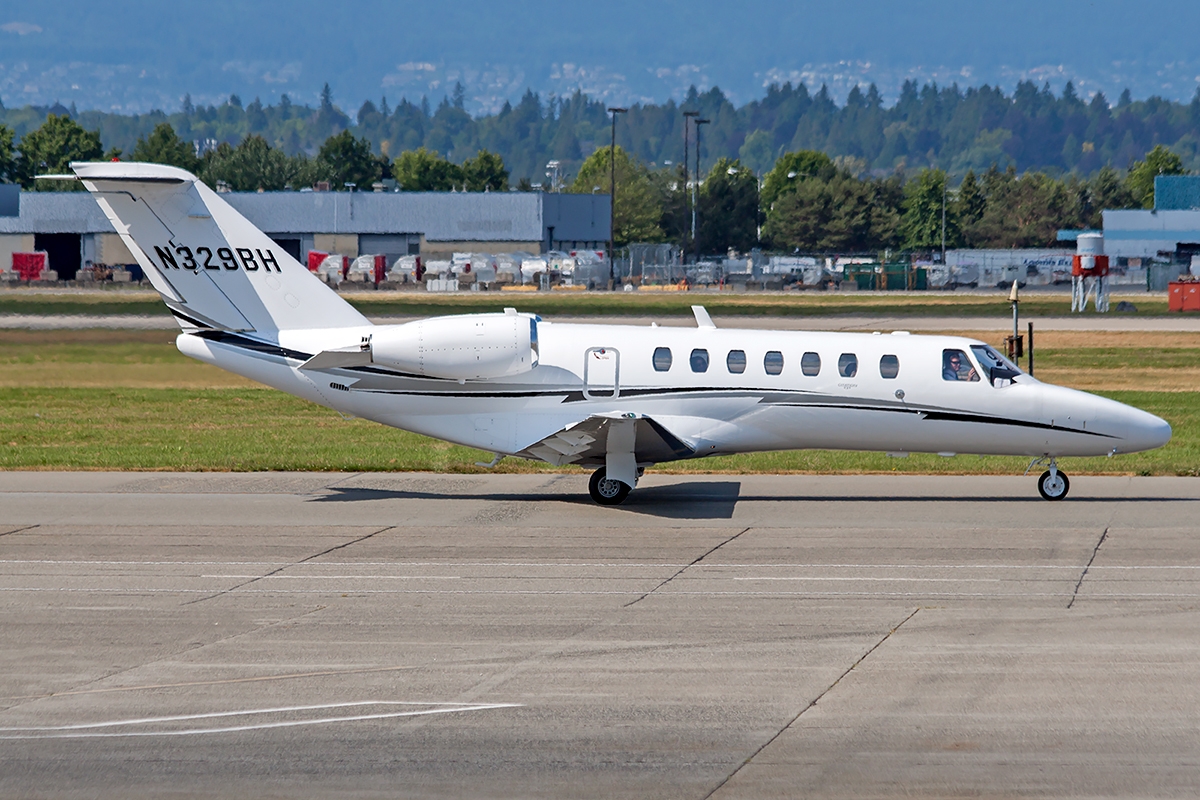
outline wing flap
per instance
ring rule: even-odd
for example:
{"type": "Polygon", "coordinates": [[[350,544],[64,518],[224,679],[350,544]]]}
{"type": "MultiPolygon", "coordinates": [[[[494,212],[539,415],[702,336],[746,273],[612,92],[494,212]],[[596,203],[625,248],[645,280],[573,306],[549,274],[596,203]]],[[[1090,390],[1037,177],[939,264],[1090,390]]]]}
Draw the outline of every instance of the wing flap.
{"type": "Polygon", "coordinates": [[[609,429],[613,422],[621,420],[636,420],[634,451],[638,463],[657,463],[693,457],[695,449],[652,418],[639,414],[619,412],[609,414],[589,416],[523,448],[517,455],[538,459],[559,466],[570,464],[597,466],[605,464],[609,429]]]}

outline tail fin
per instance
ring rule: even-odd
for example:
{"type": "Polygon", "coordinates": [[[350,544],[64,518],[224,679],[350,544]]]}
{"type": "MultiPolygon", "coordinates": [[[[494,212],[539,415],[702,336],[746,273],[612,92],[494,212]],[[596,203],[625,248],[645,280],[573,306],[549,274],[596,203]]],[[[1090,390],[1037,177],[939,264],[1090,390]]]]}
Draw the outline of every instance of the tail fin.
{"type": "Polygon", "coordinates": [[[370,322],[192,174],[179,168],[145,163],[112,162],[108,163],[73,163],[71,167],[100,206],[163,299],[185,329],[202,328],[232,331],[255,331],[269,335],[280,330],[364,326],[370,322]]]}

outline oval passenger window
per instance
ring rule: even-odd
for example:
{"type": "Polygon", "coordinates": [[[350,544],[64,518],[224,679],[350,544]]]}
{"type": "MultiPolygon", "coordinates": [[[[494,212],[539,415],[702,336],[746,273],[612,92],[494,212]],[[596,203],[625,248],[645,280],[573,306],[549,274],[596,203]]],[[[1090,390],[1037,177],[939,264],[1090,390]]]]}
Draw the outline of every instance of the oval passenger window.
{"type": "Polygon", "coordinates": [[[801,361],[801,367],[803,375],[811,377],[819,375],[821,364],[821,360],[819,354],[812,352],[807,352],[803,354],[801,361]]]}
{"type": "Polygon", "coordinates": [[[899,372],[900,367],[898,357],[894,355],[882,355],[879,366],[881,376],[886,379],[893,379],[897,377],[899,372]]]}
{"type": "Polygon", "coordinates": [[[731,350],[727,356],[727,368],[730,373],[737,374],[743,374],[747,365],[747,360],[745,352],[741,350],[731,350]]]}
{"type": "Polygon", "coordinates": [[[690,359],[690,366],[692,371],[696,373],[703,373],[707,371],[709,364],[709,355],[707,349],[695,349],[691,352],[690,359]]]}
{"type": "Polygon", "coordinates": [[[857,356],[852,353],[844,353],[839,357],[838,364],[839,374],[843,377],[850,378],[855,377],[857,372],[857,356]]]}
{"type": "Polygon", "coordinates": [[[777,375],[781,374],[784,364],[783,354],[779,351],[770,351],[765,354],[764,361],[764,369],[768,375],[777,375]]]}
{"type": "Polygon", "coordinates": [[[671,368],[672,362],[672,357],[671,350],[666,347],[660,347],[655,349],[653,356],[653,367],[655,371],[662,372],[666,372],[671,368]]]}

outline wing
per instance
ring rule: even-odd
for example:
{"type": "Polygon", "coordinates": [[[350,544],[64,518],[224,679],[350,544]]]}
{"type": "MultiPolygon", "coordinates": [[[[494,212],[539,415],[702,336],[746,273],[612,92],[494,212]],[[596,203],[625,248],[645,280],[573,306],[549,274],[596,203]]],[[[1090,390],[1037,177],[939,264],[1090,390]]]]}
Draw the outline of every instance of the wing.
{"type": "Polygon", "coordinates": [[[516,455],[542,460],[558,466],[569,464],[596,466],[605,464],[609,429],[615,421],[635,420],[635,457],[639,464],[657,463],[689,458],[696,454],[693,448],[652,418],[639,414],[622,412],[591,416],[566,427],[519,451],[516,455]]]}

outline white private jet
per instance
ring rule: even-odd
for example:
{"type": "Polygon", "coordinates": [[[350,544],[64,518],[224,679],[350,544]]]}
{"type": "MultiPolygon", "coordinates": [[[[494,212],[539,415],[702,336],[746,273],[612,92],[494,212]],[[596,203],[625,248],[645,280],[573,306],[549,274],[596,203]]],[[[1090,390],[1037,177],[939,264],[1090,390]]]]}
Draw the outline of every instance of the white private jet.
{"type": "Polygon", "coordinates": [[[1048,467],[1037,483],[1045,499],[1062,500],[1070,490],[1068,478],[1057,466],[1058,457],[1111,455],[1161,447],[1172,433],[1165,420],[1115,401],[1038,381],[983,342],[960,337],[717,329],[702,307],[694,306],[697,328],[553,323],[513,310],[432,318],[396,325],[374,325],[192,174],[169,166],[114,162],[71,164],[183,328],[176,345],[184,354],[346,414],[494,453],[493,465],[507,455],[596,468],[589,485],[592,498],[605,506],[623,502],[647,466],[671,461],[747,452],[809,448],[1025,456],[1048,467]]]}

